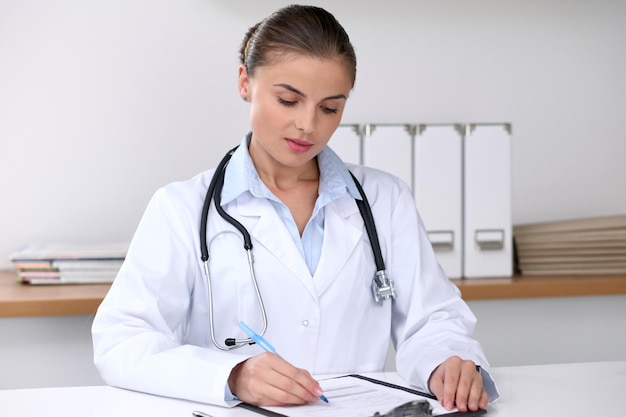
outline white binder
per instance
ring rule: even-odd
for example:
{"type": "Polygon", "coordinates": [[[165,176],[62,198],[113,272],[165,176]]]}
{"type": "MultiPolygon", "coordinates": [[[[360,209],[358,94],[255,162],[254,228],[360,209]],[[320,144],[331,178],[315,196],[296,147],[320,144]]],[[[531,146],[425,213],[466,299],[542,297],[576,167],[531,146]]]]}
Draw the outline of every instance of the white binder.
{"type": "Polygon", "coordinates": [[[362,164],[362,142],[360,134],[361,128],[358,124],[350,125],[346,124],[338,127],[327,145],[345,162],[359,165],[362,164]]]}
{"type": "Polygon", "coordinates": [[[509,277],[513,274],[511,222],[511,165],[510,160],[511,138],[510,125],[477,125],[467,125],[464,144],[464,278],[485,277],[509,277]]]}
{"type": "Polygon", "coordinates": [[[462,127],[453,125],[419,125],[415,139],[414,182],[414,193],[417,206],[426,228],[430,240],[439,263],[450,278],[461,278],[463,263],[462,221],[463,216],[462,185],[463,174],[462,151],[462,127]]]}
{"type": "Polygon", "coordinates": [[[408,126],[403,124],[393,125],[378,125],[366,124],[363,128],[364,130],[363,147],[363,164],[370,167],[379,169],[395,175],[403,180],[410,186],[412,185],[412,170],[413,138],[409,131],[408,126]]]}

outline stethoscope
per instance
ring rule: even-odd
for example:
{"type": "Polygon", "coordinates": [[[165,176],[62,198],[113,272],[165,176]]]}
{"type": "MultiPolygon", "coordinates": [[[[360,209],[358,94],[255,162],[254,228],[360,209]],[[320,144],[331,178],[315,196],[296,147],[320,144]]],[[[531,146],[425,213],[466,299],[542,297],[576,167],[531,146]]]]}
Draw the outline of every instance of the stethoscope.
{"type": "MultiPolygon", "coordinates": [[[[255,274],[253,264],[252,243],[250,235],[245,227],[225,211],[221,205],[221,198],[226,168],[237,146],[226,153],[218,165],[208,188],[204,202],[200,222],[200,228],[201,256],[207,280],[209,308],[210,333],[213,344],[219,349],[227,351],[255,342],[251,338],[244,339],[226,338],[223,346],[218,342],[215,335],[214,324],[213,299],[211,279],[209,268],[209,245],[207,241],[207,222],[209,209],[212,199],[219,215],[240,232],[243,239],[243,247],[247,254],[249,268],[252,281],[256,295],[263,322],[262,330],[258,334],[263,336],[267,329],[267,315],[255,274]]],[[[373,299],[378,304],[382,304],[384,300],[393,299],[397,297],[393,281],[387,274],[373,217],[369,203],[361,185],[351,171],[350,173],[362,199],[355,199],[364,223],[372,248],[376,267],[376,271],[372,280],[371,287],[373,299]]]]}

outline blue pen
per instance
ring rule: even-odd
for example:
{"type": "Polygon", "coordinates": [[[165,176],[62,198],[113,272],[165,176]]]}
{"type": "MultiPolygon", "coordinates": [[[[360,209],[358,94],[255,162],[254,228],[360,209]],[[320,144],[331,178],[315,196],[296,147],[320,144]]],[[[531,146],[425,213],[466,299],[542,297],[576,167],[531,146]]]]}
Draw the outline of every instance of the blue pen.
{"type": "MultiPolygon", "coordinates": [[[[252,330],[251,328],[241,321],[239,321],[238,325],[255,343],[262,347],[265,351],[273,353],[278,355],[275,348],[265,339],[261,336],[252,330]]],[[[318,398],[327,403],[329,402],[327,398],[322,394],[318,398]]]]}

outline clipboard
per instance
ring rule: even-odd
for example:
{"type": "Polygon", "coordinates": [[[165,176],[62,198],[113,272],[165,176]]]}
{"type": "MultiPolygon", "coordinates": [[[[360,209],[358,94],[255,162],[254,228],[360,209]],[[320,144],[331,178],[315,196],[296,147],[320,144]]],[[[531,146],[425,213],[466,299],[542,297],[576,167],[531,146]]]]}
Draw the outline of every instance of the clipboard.
{"type": "Polygon", "coordinates": [[[236,407],[242,408],[253,412],[258,414],[270,417],[288,417],[288,416],[257,406],[242,402],[242,403],[238,404],[236,407]]]}
{"type": "MultiPolygon", "coordinates": [[[[436,401],[436,397],[431,394],[411,388],[368,377],[357,374],[350,374],[337,377],[330,379],[354,378],[369,382],[370,383],[416,395],[416,396],[436,401]]],[[[277,407],[270,409],[245,403],[241,403],[236,406],[245,409],[260,415],[271,417],[289,417],[288,414],[283,414],[275,410],[277,407]]],[[[459,417],[471,417],[480,416],[486,414],[488,410],[479,410],[475,411],[460,412],[460,411],[438,414],[442,416],[459,417]]],[[[406,404],[405,402],[397,404],[396,408],[400,408],[406,404]]],[[[382,410],[378,415],[384,415],[383,412],[387,413],[389,410],[382,410]]]]}
{"type": "Polygon", "coordinates": [[[362,379],[372,383],[400,390],[414,394],[423,397],[429,398],[437,401],[437,397],[429,393],[424,392],[407,387],[402,386],[383,381],[357,374],[350,374],[345,377],[352,377],[362,379]]]}

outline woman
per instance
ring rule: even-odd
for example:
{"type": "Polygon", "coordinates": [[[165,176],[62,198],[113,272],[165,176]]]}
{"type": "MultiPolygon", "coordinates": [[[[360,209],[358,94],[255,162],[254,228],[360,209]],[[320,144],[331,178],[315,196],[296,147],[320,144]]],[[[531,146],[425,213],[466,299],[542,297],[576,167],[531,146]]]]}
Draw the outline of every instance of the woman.
{"type": "Polygon", "coordinates": [[[189,181],[170,184],[154,194],[133,239],[125,262],[93,322],[94,360],[106,383],[145,392],[223,405],[239,400],[258,405],[302,404],[317,401],[321,388],[311,374],[382,371],[390,340],[395,344],[397,369],[409,383],[431,390],[448,410],[456,405],[461,411],[485,408],[495,388],[486,370],[488,364],[478,343],[470,337],[476,320],[437,263],[407,185],[387,173],[359,166],[346,166],[327,145],[339,123],[356,75],[356,57],[346,32],[330,13],[317,7],[291,6],[281,9],[249,30],[241,46],[238,85],[241,98],[249,104],[251,131],[234,152],[224,172],[224,188],[216,187],[223,209],[250,232],[256,279],[268,320],[266,336],[282,354],[262,353],[257,345],[245,345],[237,349],[217,348],[225,338],[246,338],[237,325],[240,320],[257,330],[265,327],[239,232],[219,215],[213,203],[208,210],[206,233],[199,237],[203,203],[216,169],[201,173],[189,181]],[[370,282],[376,270],[371,243],[355,200],[362,199],[351,173],[357,178],[369,200],[387,270],[395,285],[396,299],[374,301],[370,282]],[[210,289],[201,259],[201,240],[208,242],[210,289]]]}

